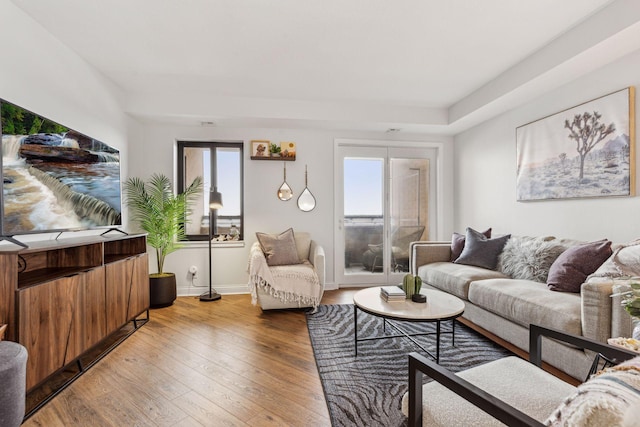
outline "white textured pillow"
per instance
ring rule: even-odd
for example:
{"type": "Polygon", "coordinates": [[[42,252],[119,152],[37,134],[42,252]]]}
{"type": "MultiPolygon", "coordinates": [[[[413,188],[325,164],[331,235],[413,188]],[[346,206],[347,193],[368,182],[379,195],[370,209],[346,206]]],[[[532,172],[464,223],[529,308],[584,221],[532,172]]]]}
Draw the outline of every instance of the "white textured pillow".
{"type": "Polygon", "coordinates": [[[616,248],[611,256],[592,274],[587,279],[594,277],[605,277],[609,278],[630,277],[640,276],[640,240],[635,241],[616,248]]]}
{"type": "Polygon", "coordinates": [[[578,426],[585,427],[622,426],[629,410],[640,406],[640,356],[617,366],[606,369],[579,386],[574,394],[568,397],[554,412],[544,423],[549,426],[578,426]]]}
{"type": "Polygon", "coordinates": [[[531,280],[542,283],[546,283],[550,268],[553,263],[566,248],[566,247],[553,240],[542,237],[513,236],[506,244],[499,258],[498,270],[514,279],[531,280]]]}

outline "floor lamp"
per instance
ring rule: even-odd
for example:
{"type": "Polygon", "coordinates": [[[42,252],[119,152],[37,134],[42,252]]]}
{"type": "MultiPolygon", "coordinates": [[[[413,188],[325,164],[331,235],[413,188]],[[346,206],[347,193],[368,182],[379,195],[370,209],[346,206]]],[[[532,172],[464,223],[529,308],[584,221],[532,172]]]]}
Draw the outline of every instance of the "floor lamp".
{"type": "Polygon", "coordinates": [[[217,191],[217,187],[214,187],[209,194],[209,290],[200,296],[200,301],[213,301],[221,299],[221,295],[212,289],[212,249],[213,227],[213,211],[216,210],[221,209],[223,206],[221,193],[217,191]]]}

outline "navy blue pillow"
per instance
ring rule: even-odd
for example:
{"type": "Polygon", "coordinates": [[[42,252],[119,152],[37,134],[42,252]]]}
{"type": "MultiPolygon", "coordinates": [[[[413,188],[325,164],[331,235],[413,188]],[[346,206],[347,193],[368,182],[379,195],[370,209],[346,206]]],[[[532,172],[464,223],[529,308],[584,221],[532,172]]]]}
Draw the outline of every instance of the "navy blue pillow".
{"type": "Polygon", "coordinates": [[[493,270],[496,268],[499,255],[501,254],[506,242],[510,239],[511,235],[506,235],[494,238],[487,238],[484,234],[467,227],[465,237],[465,246],[460,255],[453,263],[475,266],[493,270]]]}

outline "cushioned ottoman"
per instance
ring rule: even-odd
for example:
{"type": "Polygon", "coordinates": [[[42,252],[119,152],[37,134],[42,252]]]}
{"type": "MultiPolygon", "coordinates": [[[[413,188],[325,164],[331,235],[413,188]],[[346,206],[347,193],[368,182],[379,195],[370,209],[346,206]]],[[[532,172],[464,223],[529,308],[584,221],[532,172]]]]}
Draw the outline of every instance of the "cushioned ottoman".
{"type": "Polygon", "coordinates": [[[22,423],[25,412],[25,399],[27,351],[23,346],[17,343],[8,341],[0,341],[0,426],[7,427],[11,427],[18,426],[22,423]]]}

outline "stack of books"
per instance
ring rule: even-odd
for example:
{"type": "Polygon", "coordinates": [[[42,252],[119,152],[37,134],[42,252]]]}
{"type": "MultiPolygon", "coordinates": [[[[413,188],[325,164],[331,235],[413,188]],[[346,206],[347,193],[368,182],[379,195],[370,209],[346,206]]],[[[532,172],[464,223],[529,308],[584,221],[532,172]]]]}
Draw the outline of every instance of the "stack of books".
{"type": "Polygon", "coordinates": [[[389,302],[400,302],[405,301],[406,297],[405,293],[402,289],[397,286],[383,286],[381,288],[380,295],[383,300],[389,302]]]}

